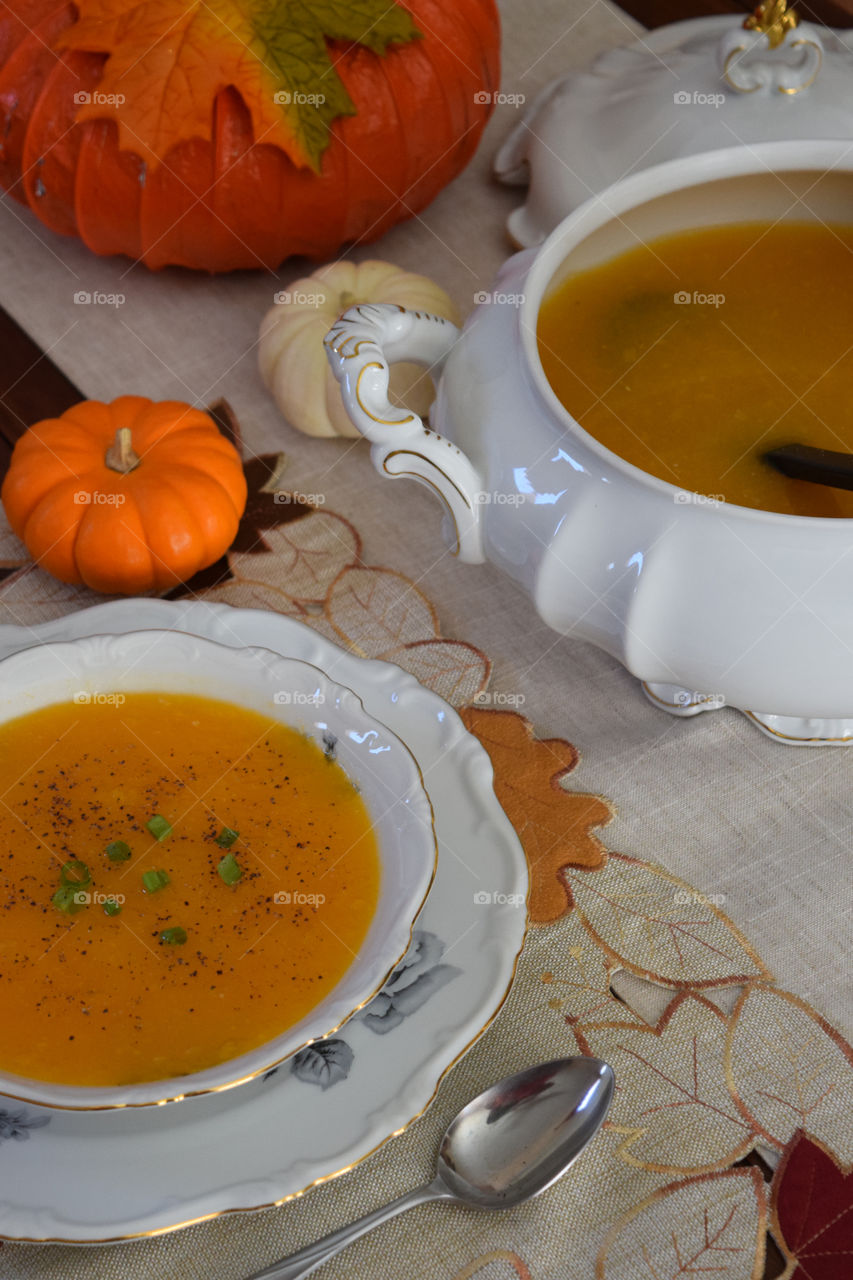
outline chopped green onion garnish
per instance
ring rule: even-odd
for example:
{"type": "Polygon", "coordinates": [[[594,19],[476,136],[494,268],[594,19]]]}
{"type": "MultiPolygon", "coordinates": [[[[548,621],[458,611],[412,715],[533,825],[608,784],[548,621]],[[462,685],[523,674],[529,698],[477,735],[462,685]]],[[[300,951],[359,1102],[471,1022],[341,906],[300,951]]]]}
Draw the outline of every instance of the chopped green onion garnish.
{"type": "Polygon", "coordinates": [[[107,846],[106,852],[109,859],[116,862],[128,860],[131,856],[131,850],[127,843],[123,841],[114,841],[107,846]]]}
{"type": "Polygon", "coordinates": [[[107,899],[104,905],[104,912],[109,916],[117,916],[121,911],[121,905],[113,899],[107,899]]]}
{"type": "Polygon", "coordinates": [[[163,888],[170,883],[170,879],[167,873],[161,869],[149,870],[142,874],[143,886],[148,893],[153,893],[163,888]]]}
{"type": "Polygon", "coordinates": [[[160,938],[162,942],[171,945],[182,945],[186,943],[187,939],[187,933],[181,926],[173,926],[161,931],[160,938]]]}
{"type": "Polygon", "coordinates": [[[169,822],[159,814],[155,814],[150,818],[146,824],[148,831],[159,841],[164,841],[172,832],[172,828],[169,822]]]}
{"type": "Polygon", "coordinates": [[[61,866],[60,879],[62,886],[79,887],[89,884],[91,880],[91,874],[85,863],[78,859],[71,859],[61,866]]]}
{"type": "Polygon", "coordinates": [[[226,826],[222,828],[219,834],[216,838],[217,845],[223,848],[230,848],[239,836],[239,832],[226,826]]]}
{"type": "Polygon", "coordinates": [[[242,871],[235,857],[232,853],[227,853],[220,861],[218,865],[218,873],[222,880],[228,885],[233,885],[237,883],[242,876],[242,871]]]}
{"type": "Polygon", "coordinates": [[[55,907],[66,914],[73,915],[83,909],[86,903],[77,899],[83,896],[83,892],[75,885],[64,885],[55,892],[52,898],[52,902],[55,907]]]}

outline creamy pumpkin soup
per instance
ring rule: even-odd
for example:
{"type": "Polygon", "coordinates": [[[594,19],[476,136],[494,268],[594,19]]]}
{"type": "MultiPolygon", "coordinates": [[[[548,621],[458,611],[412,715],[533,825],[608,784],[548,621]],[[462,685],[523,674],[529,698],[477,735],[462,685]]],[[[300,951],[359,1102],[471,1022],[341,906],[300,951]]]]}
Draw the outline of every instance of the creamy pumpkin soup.
{"type": "Polygon", "coordinates": [[[834,450],[853,450],[853,226],[781,223],[774,226],[751,224],[701,229],[670,236],[636,248],[600,266],[567,277],[543,300],[538,323],[538,347],[545,373],[561,402],[590,434],[624,459],[677,487],[742,505],[792,514],[853,517],[853,494],[783,477],[761,458],[768,449],[797,442],[834,450]]]}
{"type": "Polygon", "coordinates": [[[191,1073],[260,1046],[300,1019],[337,984],[363,941],[377,904],[380,868],[376,842],[366,807],[338,763],[306,737],[258,714],[201,697],[151,693],[49,707],[0,726],[2,912],[0,916],[0,1007],[3,1013],[0,1069],[47,1081],[78,1085],[112,1086],[191,1073]]]}

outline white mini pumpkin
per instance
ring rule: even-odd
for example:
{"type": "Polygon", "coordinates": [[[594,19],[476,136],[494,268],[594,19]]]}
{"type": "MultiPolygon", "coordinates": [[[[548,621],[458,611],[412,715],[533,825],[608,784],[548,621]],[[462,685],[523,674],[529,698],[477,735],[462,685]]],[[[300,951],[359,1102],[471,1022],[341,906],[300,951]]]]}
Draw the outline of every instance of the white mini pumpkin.
{"type": "MultiPolygon", "coordinates": [[[[381,302],[397,304],[459,322],[458,312],[449,296],[431,280],[377,259],[357,264],[345,261],[331,264],[298,281],[282,292],[261,323],[259,351],[260,372],[284,418],[294,427],[311,436],[359,436],[343,406],[338,384],[328,364],[322,340],[335,321],[347,308],[360,302],[381,302]]],[[[430,378],[421,367],[410,362],[393,365],[390,384],[391,398],[424,415],[434,395],[430,378]]]]}

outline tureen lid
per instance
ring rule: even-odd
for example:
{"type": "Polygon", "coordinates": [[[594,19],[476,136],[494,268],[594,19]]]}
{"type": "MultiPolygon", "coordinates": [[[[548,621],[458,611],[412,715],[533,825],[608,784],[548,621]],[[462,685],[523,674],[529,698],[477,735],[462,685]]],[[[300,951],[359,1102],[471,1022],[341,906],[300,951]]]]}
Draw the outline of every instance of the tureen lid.
{"type": "Polygon", "coordinates": [[[510,185],[529,185],[526,202],[507,219],[510,237],[518,247],[536,246],[576,206],[626,174],[666,160],[723,147],[772,140],[853,137],[853,33],[799,22],[784,0],[767,0],[744,22],[736,15],[694,19],[664,26],[626,47],[605,52],[588,71],[572,72],[550,83],[537,95],[500,149],[493,164],[497,178],[510,185]]]}

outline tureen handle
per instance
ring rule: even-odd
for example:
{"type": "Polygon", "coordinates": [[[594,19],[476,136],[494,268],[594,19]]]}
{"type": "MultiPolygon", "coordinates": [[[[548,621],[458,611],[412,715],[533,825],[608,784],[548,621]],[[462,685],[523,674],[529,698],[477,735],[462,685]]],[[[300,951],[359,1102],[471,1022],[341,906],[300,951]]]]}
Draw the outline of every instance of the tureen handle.
{"type": "Polygon", "coordinates": [[[404,309],[397,305],[364,303],[352,307],[338,320],[324,339],[331,367],[340,384],[343,402],[354,425],[372,442],[371,459],[379,472],[392,477],[407,476],[428,486],[441,497],[453,521],[457,544],[454,552],[464,562],[476,563],[484,561],[481,519],[483,480],[466,455],[452,442],[428,428],[414,412],[392,404],[388,398],[389,364],[400,360],[415,361],[437,374],[461,331],[445,318],[404,309]]]}
{"type": "Polygon", "coordinates": [[[823,44],[816,28],[809,24],[800,25],[799,15],[788,7],[788,0],[763,0],[752,15],[747,17],[740,28],[727,31],[718,46],[718,55],[723,79],[736,91],[743,94],[775,90],[784,95],[792,96],[810,87],[820,71],[823,57],[823,44]],[[797,50],[799,57],[797,63],[786,62],[784,55],[787,50],[797,50]],[[800,28],[797,38],[787,38],[800,28]]]}

